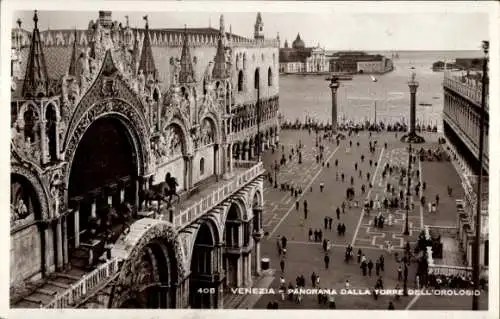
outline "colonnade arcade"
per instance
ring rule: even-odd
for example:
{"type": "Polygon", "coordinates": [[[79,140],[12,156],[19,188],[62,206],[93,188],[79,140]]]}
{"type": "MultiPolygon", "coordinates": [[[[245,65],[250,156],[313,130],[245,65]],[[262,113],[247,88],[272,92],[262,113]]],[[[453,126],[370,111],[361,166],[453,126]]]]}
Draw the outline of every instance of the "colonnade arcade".
{"type": "MultiPolygon", "coordinates": [[[[258,134],[242,141],[237,141],[232,144],[232,154],[234,159],[239,160],[255,160],[258,153],[258,134]]],[[[260,133],[261,137],[261,143],[262,147],[261,151],[270,147],[275,146],[278,141],[278,131],[277,127],[270,127],[265,131],[260,133]]]]}

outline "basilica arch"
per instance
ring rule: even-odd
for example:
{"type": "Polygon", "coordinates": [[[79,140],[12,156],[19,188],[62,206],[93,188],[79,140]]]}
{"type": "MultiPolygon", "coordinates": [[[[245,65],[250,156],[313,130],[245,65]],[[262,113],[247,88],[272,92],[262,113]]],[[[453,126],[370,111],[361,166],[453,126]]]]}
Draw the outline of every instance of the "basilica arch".
{"type": "Polygon", "coordinates": [[[221,275],[220,270],[222,267],[222,247],[221,238],[217,224],[217,220],[209,216],[202,220],[200,225],[195,234],[190,264],[191,275],[190,280],[189,299],[189,303],[192,308],[217,308],[217,304],[222,300],[218,301],[219,296],[221,275]],[[200,289],[203,291],[212,291],[212,293],[200,293],[200,289]]]}
{"type": "Polygon", "coordinates": [[[178,308],[183,302],[183,297],[187,289],[185,279],[188,273],[185,267],[186,257],[174,227],[171,223],[155,219],[143,218],[131,225],[129,233],[115,244],[111,251],[111,255],[122,260],[122,265],[117,279],[114,285],[109,306],[113,308],[178,308]]]}

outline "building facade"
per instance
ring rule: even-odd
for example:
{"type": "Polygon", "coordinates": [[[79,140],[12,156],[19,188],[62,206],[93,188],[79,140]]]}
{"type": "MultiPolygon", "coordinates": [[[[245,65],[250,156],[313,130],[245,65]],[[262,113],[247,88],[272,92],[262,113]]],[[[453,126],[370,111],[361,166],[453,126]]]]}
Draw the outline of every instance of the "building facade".
{"type": "Polygon", "coordinates": [[[280,73],[290,74],[297,73],[317,73],[328,72],[329,66],[326,56],[326,52],[325,49],[320,47],[319,44],[315,47],[306,47],[299,33],[293,43],[290,49],[286,40],[283,48],[280,48],[280,54],[279,69],[280,73]]]}
{"type": "Polygon", "coordinates": [[[98,21],[90,21],[88,29],[39,31],[36,11],[34,16],[35,28],[31,33],[19,27],[12,30],[11,169],[11,252],[10,279],[12,307],[46,307],[221,308],[224,288],[250,286],[254,277],[260,274],[260,241],[262,237],[263,167],[258,155],[263,148],[278,141],[279,75],[279,40],[265,39],[262,16],[258,13],[254,28],[254,38],[249,39],[226,32],[222,15],[219,28],[151,29],[145,15],[145,28],[132,28],[127,21],[123,24],[112,20],[112,12],[100,11],[98,21]],[[176,177],[179,198],[169,210],[165,207],[168,176],[176,177]],[[211,291],[217,293],[199,293],[199,288],[211,291]]]}
{"type": "Polygon", "coordinates": [[[381,55],[372,55],[359,51],[341,51],[333,54],[329,59],[329,67],[331,72],[340,73],[347,73],[352,74],[356,73],[375,74],[382,74],[393,70],[392,60],[381,55]]]}
{"type": "Polygon", "coordinates": [[[443,126],[444,134],[450,148],[457,170],[461,176],[463,186],[465,190],[465,207],[457,212],[458,226],[458,234],[468,265],[472,267],[473,257],[473,245],[475,237],[475,229],[477,194],[477,183],[482,182],[482,206],[481,218],[482,222],[480,260],[481,265],[487,270],[488,264],[489,235],[488,224],[488,204],[489,142],[489,123],[488,92],[486,92],[486,110],[482,109],[481,104],[482,84],[477,77],[471,79],[454,75],[450,72],[445,72],[443,84],[444,92],[443,126]],[[481,167],[479,159],[480,112],[485,112],[485,122],[484,133],[483,180],[479,181],[478,177],[481,167]]]}

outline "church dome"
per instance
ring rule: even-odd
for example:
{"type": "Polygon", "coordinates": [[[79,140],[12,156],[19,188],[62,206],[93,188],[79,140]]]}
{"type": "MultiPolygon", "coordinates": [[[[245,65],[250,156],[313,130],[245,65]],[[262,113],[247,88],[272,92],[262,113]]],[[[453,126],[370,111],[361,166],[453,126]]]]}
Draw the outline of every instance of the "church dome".
{"type": "Polygon", "coordinates": [[[303,40],[300,38],[300,34],[299,33],[294,41],[293,40],[292,47],[296,49],[300,49],[305,48],[305,44],[303,40]]]}

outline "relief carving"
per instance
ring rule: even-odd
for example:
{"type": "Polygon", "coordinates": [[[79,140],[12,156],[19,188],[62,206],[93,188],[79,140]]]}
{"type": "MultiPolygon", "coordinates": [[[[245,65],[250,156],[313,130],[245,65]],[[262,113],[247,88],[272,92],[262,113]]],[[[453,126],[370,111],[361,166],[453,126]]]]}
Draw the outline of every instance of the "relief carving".
{"type": "MultiPolygon", "coordinates": [[[[43,187],[38,178],[32,170],[23,166],[13,165],[11,168],[11,174],[16,174],[24,177],[30,182],[30,186],[34,188],[34,194],[39,204],[40,210],[40,214],[43,219],[47,219],[49,215],[47,203],[45,195],[46,193],[43,187]]],[[[23,203],[20,203],[12,198],[11,201],[11,213],[14,211],[17,214],[21,213],[21,216],[26,214],[24,210],[23,204],[27,206],[29,214],[29,204],[26,200],[26,198],[23,199],[23,203]]],[[[11,197],[16,193],[12,189],[13,185],[11,185],[11,197]]],[[[14,220],[14,224],[18,225],[20,223],[22,224],[22,222],[17,223],[14,220]]],[[[11,214],[11,222],[14,219],[11,214]]],[[[21,220],[20,218],[15,220],[21,220]]]]}

